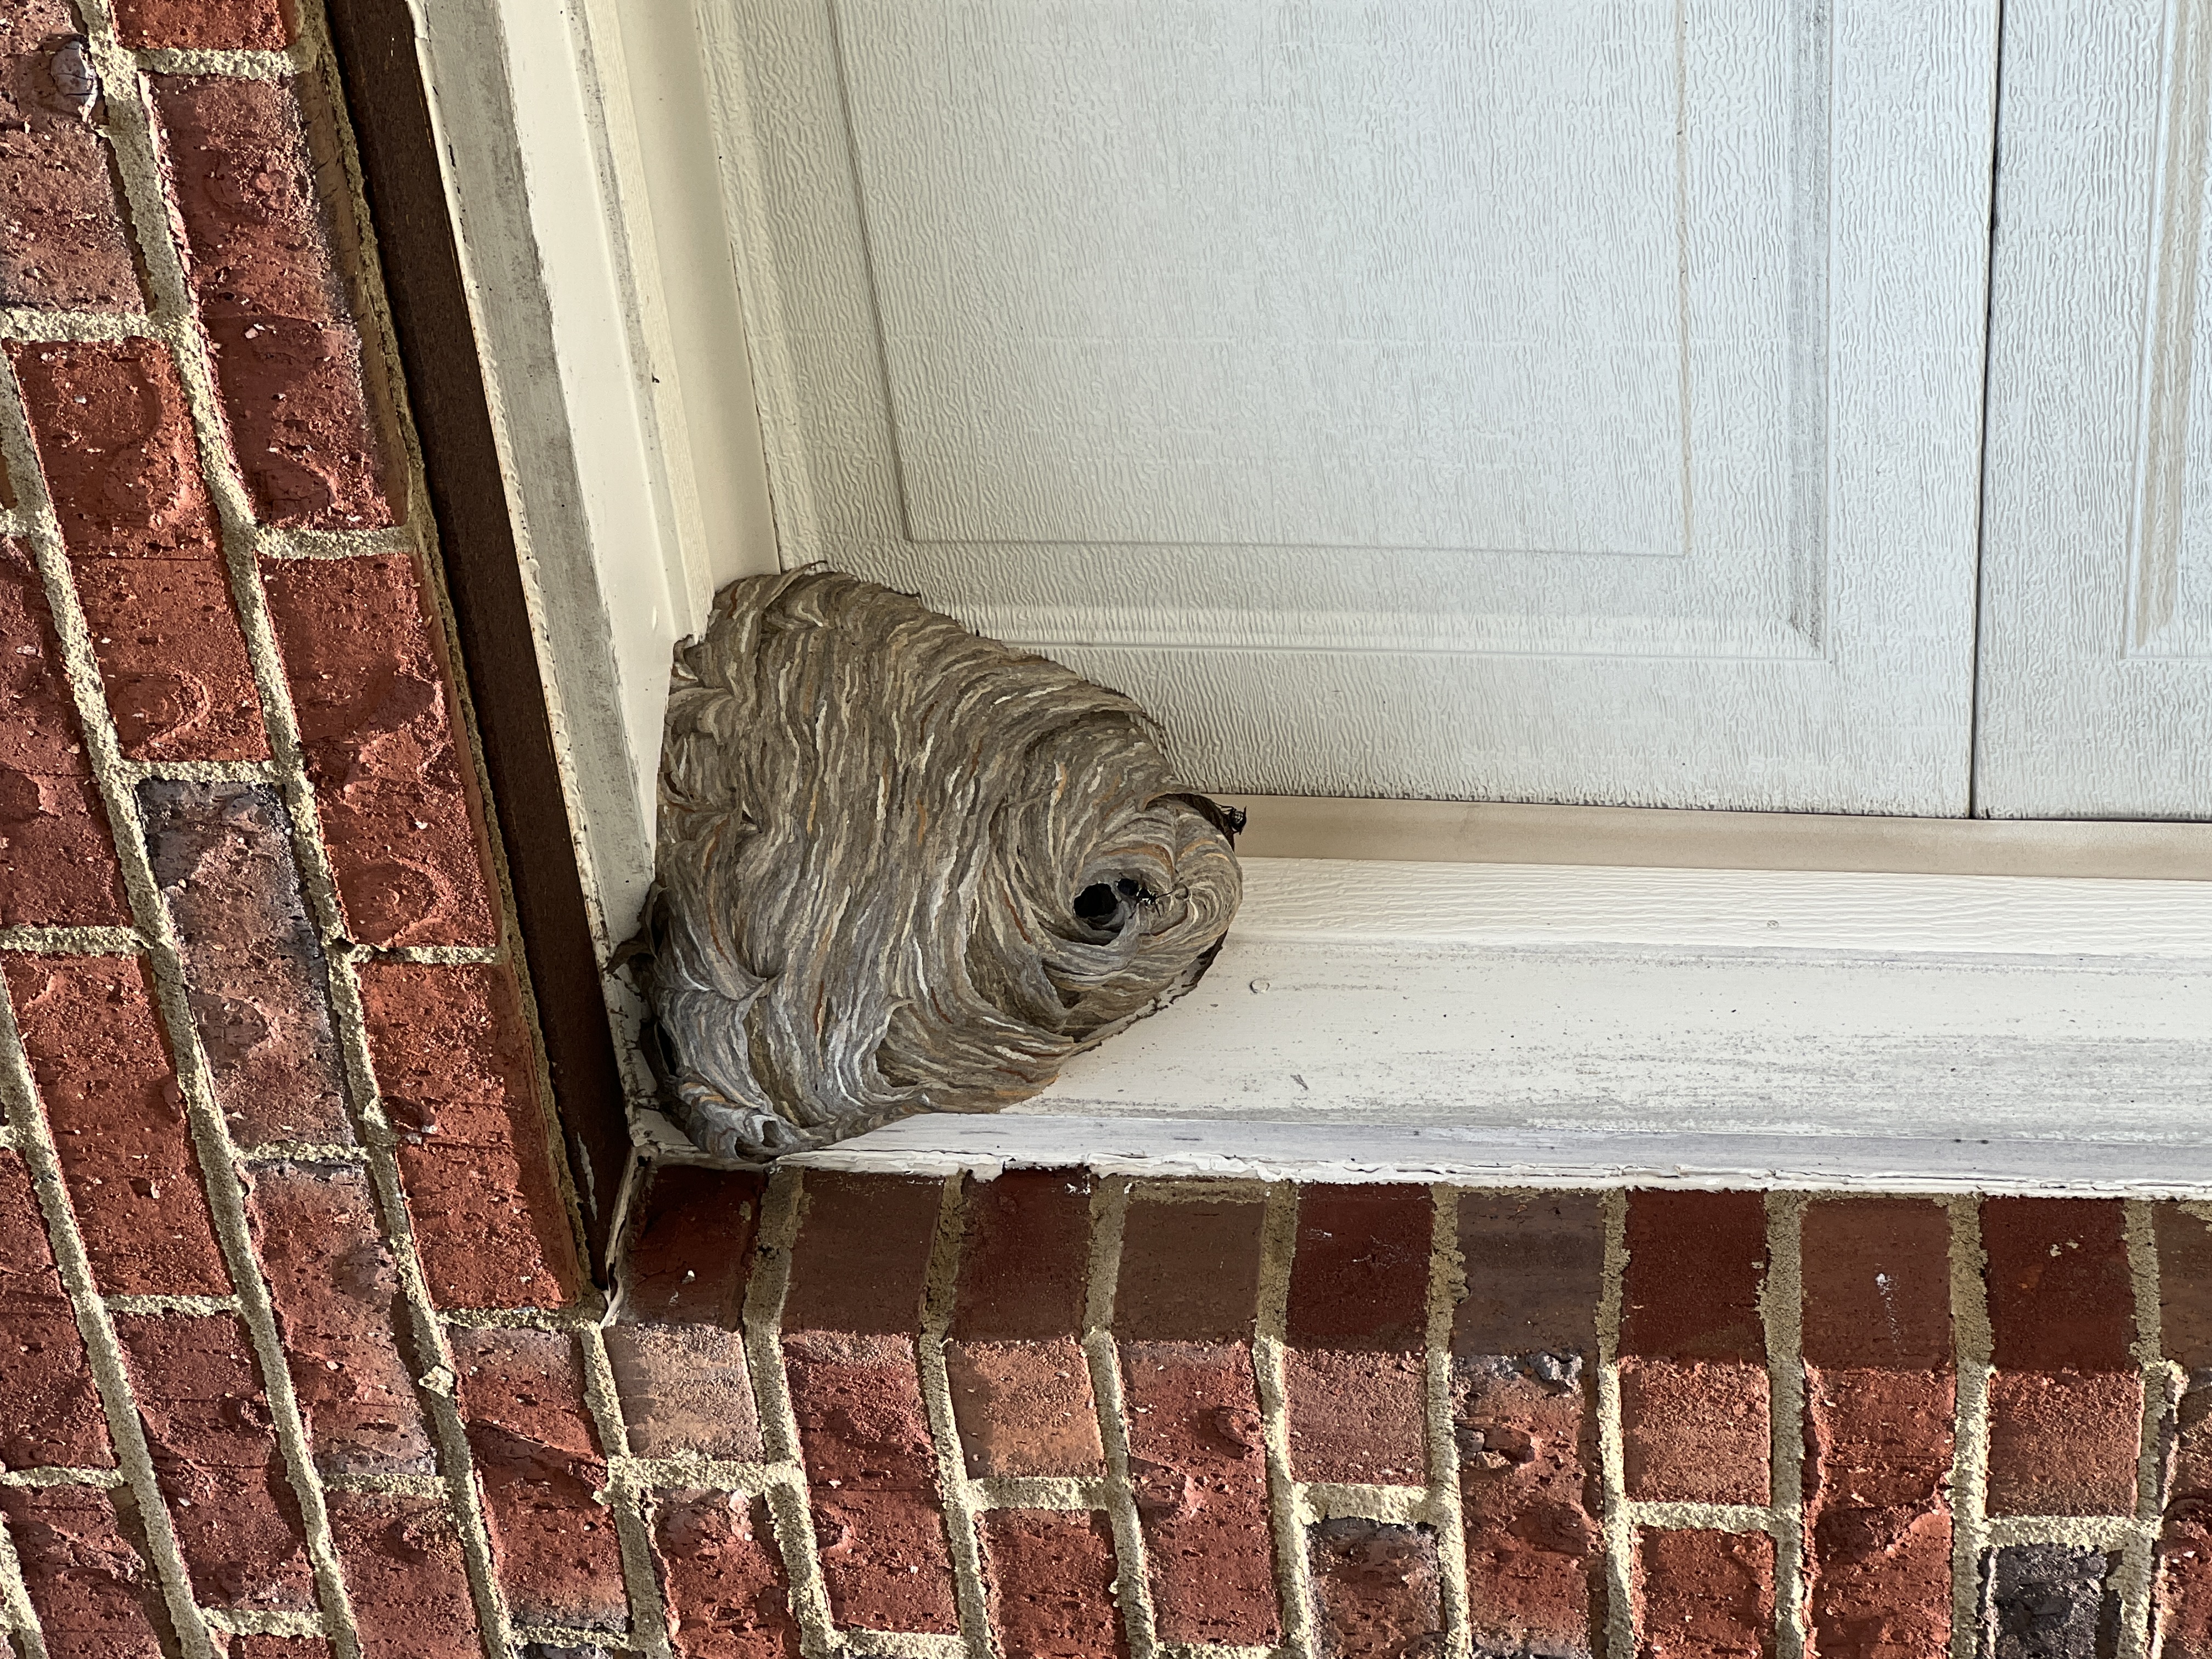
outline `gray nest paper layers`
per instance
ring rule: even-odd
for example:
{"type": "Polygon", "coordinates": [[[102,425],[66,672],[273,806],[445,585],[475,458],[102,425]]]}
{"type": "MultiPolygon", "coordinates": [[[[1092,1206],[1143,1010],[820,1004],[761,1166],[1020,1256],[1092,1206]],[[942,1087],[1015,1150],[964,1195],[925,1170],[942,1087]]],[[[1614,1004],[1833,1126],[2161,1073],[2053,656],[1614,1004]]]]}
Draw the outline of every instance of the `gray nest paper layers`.
{"type": "Polygon", "coordinates": [[[1228,814],[1176,782],[1137,704],[1050,661],[985,639],[905,595],[836,573],[812,569],[739,581],[721,592],[706,636],[678,651],[663,752],[656,885],[639,967],[657,1027],[649,1043],[672,1113],[703,1150],[738,1163],[760,1163],[923,1110],[988,1110],[1039,1092],[1068,1058],[1184,993],[1202,975],[1235,914],[1242,888],[1228,814]]]}

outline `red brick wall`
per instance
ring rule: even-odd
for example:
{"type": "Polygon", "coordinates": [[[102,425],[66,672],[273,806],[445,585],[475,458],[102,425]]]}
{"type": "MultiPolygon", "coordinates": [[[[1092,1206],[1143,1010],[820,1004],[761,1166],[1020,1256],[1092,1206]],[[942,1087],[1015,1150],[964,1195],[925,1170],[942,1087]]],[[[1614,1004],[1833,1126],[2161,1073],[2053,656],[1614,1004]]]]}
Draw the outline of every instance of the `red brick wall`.
{"type": "Polygon", "coordinates": [[[1093,1656],[1211,1650],[1338,1654],[1937,1655],[2097,1656],[2210,1651],[2212,1569],[2204,1560],[2212,1391],[2212,1210],[2098,1200],[1677,1192],[1505,1193],[1443,1188],[1136,1182],[1063,1170],[947,1179],[787,1170],[773,1178],[664,1170],[640,1200],[605,1349],[634,1461],[612,1460],[614,1489],[640,1497],[664,1553],[650,1581],[678,1652],[720,1652],[719,1632],[790,1616],[819,1651],[856,1629],[937,1638],[868,1650],[936,1652],[951,1638],[1015,1654],[1093,1656]],[[751,1535],[714,1577],[668,1550],[714,1484],[693,1471],[723,1470],[720,1516],[751,1535]]]}
{"type": "Polygon", "coordinates": [[[663,1169],[635,1198],[611,1307],[585,1276],[434,575],[434,548],[318,29],[270,0],[0,1],[0,1620],[23,1659],[459,1659],[535,1644],[732,1659],[807,1653],[1469,1655],[2050,1656],[2212,1652],[2212,1210],[2094,1200],[1147,1183],[1052,1170],[977,1180],[663,1169]],[[106,93],[82,119],[51,70],[81,28],[106,93]]]}

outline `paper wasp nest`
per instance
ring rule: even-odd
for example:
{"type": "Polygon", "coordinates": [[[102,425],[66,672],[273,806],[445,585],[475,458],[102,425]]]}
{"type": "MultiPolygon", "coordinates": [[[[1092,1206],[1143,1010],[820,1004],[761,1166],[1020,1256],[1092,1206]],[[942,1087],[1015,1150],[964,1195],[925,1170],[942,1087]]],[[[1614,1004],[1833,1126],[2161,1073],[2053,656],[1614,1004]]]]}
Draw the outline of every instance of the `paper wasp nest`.
{"type": "Polygon", "coordinates": [[[657,1026],[652,1047],[673,1113],[702,1149],[748,1163],[830,1141],[921,1110],[990,1110],[1040,1091],[1066,1060],[1190,988],[1216,952],[1241,896],[1230,813],[1176,784],[1136,704],[1055,664],[978,636],[904,594],[818,568],[739,581],[720,593],[706,636],[678,653],[661,771],[657,879],[641,968],[657,1026]]]}

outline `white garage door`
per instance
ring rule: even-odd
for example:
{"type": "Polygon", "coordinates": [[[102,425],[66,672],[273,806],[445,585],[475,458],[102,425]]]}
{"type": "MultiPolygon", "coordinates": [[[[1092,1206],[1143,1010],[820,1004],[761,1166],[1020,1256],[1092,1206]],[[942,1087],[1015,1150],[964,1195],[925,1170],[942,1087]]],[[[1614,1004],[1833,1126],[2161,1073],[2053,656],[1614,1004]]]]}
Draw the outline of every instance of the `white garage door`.
{"type": "Polygon", "coordinates": [[[2212,87],[2212,7],[2189,0],[2008,0],[1993,284],[1978,810],[1997,817],[2212,817],[2212,305],[2205,255],[2208,88],[2212,87]]]}
{"type": "Polygon", "coordinates": [[[1968,811],[1996,5],[1899,1],[1218,0],[699,0],[786,563],[821,559],[896,585],[1128,690],[1159,712],[1196,781],[1221,789],[1953,815],[1968,811]]]}

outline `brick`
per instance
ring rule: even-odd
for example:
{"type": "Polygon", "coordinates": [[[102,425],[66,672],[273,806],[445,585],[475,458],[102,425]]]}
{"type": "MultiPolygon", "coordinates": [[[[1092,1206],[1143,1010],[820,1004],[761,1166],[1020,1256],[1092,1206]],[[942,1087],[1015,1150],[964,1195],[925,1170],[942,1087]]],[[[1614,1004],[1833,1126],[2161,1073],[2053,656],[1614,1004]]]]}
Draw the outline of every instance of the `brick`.
{"type": "Polygon", "coordinates": [[[118,33],[126,46],[277,50],[290,45],[295,36],[290,8],[281,0],[115,0],[118,33]]]}
{"type": "Polygon", "coordinates": [[[388,443],[371,405],[364,375],[362,341],[352,324],[325,324],[264,316],[252,319],[214,319],[207,323],[218,391],[241,474],[259,520],[289,527],[346,531],[377,528],[395,521],[389,491],[388,443]]]}
{"type": "Polygon", "coordinates": [[[2183,1369],[2185,1379],[2174,1425],[2174,1445],[2166,1491],[2166,1530],[2160,1545],[2161,1626],[2172,1632],[2168,1642],[2185,1652],[2212,1651],[2212,1527],[2208,1527],[2212,1496],[2212,1226],[2175,1204],[2160,1204],[2153,1212],[2160,1267],[2160,1338],[2164,1356],[2183,1369]]]}
{"type": "Polygon", "coordinates": [[[82,1340],[55,1266],[34,1188],[21,1157],[12,1151],[0,1151],[0,1384],[10,1403],[0,1421],[0,1463],[18,1469],[40,1466],[112,1468],[114,1461],[100,1400],[92,1380],[82,1340]]]}
{"type": "Polygon", "coordinates": [[[2192,1656],[2212,1652],[2212,1512],[2201,1504],[2188,1504],[2168,1512],[2159,1545],[2154,1594],[2154,1626],[2164,1640],[2163,1652],[2192,1656]]]}
{"type": "Polygon", "coordinates": [[[485,870],[483,816],[420,576],[410,557],[393,556],[268,562],[262,568],[272,623],[286,672],[345,916],[353,936],[376,945],[496,943],[498,922],[485,870]]]}
{"type": "Polygon", "coordinates": [[[913,1338],[881,1334],[787,1331],[784,1341],[787,1377],[811,1493],[821,1566],[834,1620],[841,1626],[945,1633],[957,1630],[949,1551],[936,1492],[935,1457],[920,1388],[913,1338]]]}
{"type": "Polygon", "coordinates": [[[1414,1484],[1425,1483],[1425,1326],[1432,1203],[1426,1188],[1419,1187],[1315,1185],[1302,1191],[1286,1314],[1285,1389],[1292,1471],[1298,1480],[1414,1484]]]}
{"type": "Polygon", "coordinates": [[[1764,1503],[1768,1496],[1771,1419],[1759,1299],[1767,1259],[1765,1205],[1760,1193],[1635,1192],[1629,1194],[1620,1375],[1626,1477],[1630,1496],[1653,1500],[1764,1503]]]}
{"type": "Polygon", "coordinates": [[[0,926],[119,926],[130,923],[108,826],[94,785],[43,584],[27,551],[14,539],[0,538],[0,926]]]}
{"type": "MultiPolygon", "coordinates": [[[[1273,1647],[1280,1635],[1267,1500],[1265,1448],[1250,1353],[1241,1343],[1151,1340],[1123,1343],[1121,1356],[1131,1481],[1146,1550],[1158,1635],[1164,1642],[1273,1647]]],[[[1191,1322],[1225,1322],[1200,1313],[1191,1322]]]]}
{"type": "Polygon", "coordinates": [[[2170,1514],[2194,1504],[2212,1504],[2212,1386],[2200,1372],[2184,1387],[2173,1422],[2172,1455],[2166,1471],[2164,1498],[2170,1514]]]}
{"type": "Polygon", "coordinates": [[[1004,1650],[1031,1659],[1113,1659],[1127,1651],[1114,1599],[1115,1561],[1110,1532],[1104,1516],[1093,1511],[1000,1510],[987,1512],[981,1519],[991,1622],[1004,1650]]]}
{"type": "Polygon", "coordinates": [[[2136,1507],[2143,1395],[2139,1375],[2104,1373],[2000,1373],[1990,1377],[1987,1508],[1992,1515],[2070,1514],[2130,1515],[2136,1507]]]}
{"type": "Polygon", "coordinates": [[[1418,1351],[1425,1346],[1432,1205],[1427,1188],[1412,1185],[1362,1186],[1319,1184],[1304,1188],[1299,1200],[1297,1242],[1286,1312],[1286,1336],[1294,1346],[1383,1352],[1418,1351]]]}
{"type": "Polygon", "coordinates": [[[46,481],[68,552],[80,558],[100,556],[210,561],[220,556],[215,517],[199,469],[198,448],[179,378],[167,347],[155,339],[139,338],[112,342],[17,343],[10,348],[46,481]]]}
{"type": "Polygon", "coordinates": [[[130,236],[123,217],[112,156],[100,130],[79,118],[55,87],[51,67],[56,51],[79,27],[64,0],[17,0],[0,22],[0,304],[48,310],[133,311],[143,304],[130,236]]]}
{"type": "Polygon", "coordinates": [[[628,1608],[617,1541],[611,1513],[594,1499],[608,1481],[606,1463],[586,1407],[576,1339],[565,1333],[494,1328],[450,1332],[465,1426],[482,1488],[498,1576],[516,1620],[619,1631],[628,1625],[628,1608]]]}
{"type": "Polygon", "coordinates": [[[1829,1510],[1817,1522],[1812,1541],[1824,1561],[1814,1593],[1811,1621],[1818,1653],[1825,1659],[1898,1659],[1948,1651],[1950,1639],[1953,1534],[1948,1512],[1844,1508],[1829,1510]]]}
{"type": "Polygon", "coordinates": [[[1085,1476],[1104,1474],[1103,1455],[1085,1352],[1073,1339],[1064,1337],[1032,1341],[945,1343],[945,1352],[952,1407],[969,1474],[975,1478],[1036,1475],[1085,1476]]]}
{"type": "Polygon", "coordinates": [[[106,816],[96,788],[88,778],[32,775],[0,767],[0,926],[129,926],[129,921],[106,816]]]}
{"type": "Polygon", "coordinates": [[[504,964],[416,964],[364,963],[359,977],[371,1054],[385,1107],[398,1136],[397,1156],[431,1297],[441,1307],[559,1306],[574,1299],[581,1275],[568,1211],[555,1172],[533,1051],[511,969],[504,964]]]}
{"type": "Polygon", "coordinates": [[[1261,1414],[1249,1345],[1255,1324],[1265,1206],[1255,1200],[1133,1198],[1127,1210],[1115,1304],[1132,1482],[1147,1554],[1157,1630],[1164,1641],[1272,1647],[1280,1634],[1261,1414]]]}
{"type": "Polygon", "coordinates": [[[290,1492],[246,1329],[235,1316],[131,1316],[114,1317],[153,1463],[196,1595],[206,1605],[305,1611],[315,1607],[315,1596],[297,1502],[290,1492]]]}
{"type": "Polygon", "coordinates": [[[2118,1610],[2114,1559],[2095,1550],[2055,1544],[2028,1544],[1991,1551],[1984,1568],[1984,1620],[1992,1653],[2004,1659],[2100,1659],[2117,1650],[2118,1610]]]}
{"type": "Polygon", "coordinates": [[[224,568],[214,560],[105,558],[73,561],[76,586],[121,751],[129,758],[155,761],[249,761],[267,757],[258,693],[224,568]]]}
{"type": "Polygon", "coordinates": [[[299,82],[246,80],[224,76],[155,76],[152,86],[189,251],[189,270],[212,349],[218,391],[243,478],[259,519],[286,526],[331,529],[373,528],[392,521],[385,489],[386,451],[362,376],[362,347],[337,273],[333,229],[318,185],[299,82]]]}
{"type": "Polygon", "coordinates": [[[1949,1229],[1946,1209],[1924,1199],[1856,1198],[1812,1202],[1803,1212],[1802,1253],[1808,1420],[1804,1480],[1809,1525],[1809,1613],[1822,1659],[1894,1659],[1948,1650],[1952,1613],[1952,1528],[1948,1500],[1955,1410],[1948,1263],[1949,1229]]]}
{"type": "Polygon", "coordinates": [[[1479,1652],[1590,1653],[1600,1556],[1591,1472],[1596,1463],[1584,1368],[1597,1346],[1596,1310],[1602,1287],[1604,1228],[1598,1200],[1589,1194],[1468,1194],[1458,1204],[1457,1239],[1464,1268],[1465,1293],[1455,1309],[1453,1332],[1453,1422],[1461,1466],[1470,1620],[1479,1652]]]}
{"type": "Polygon", "coordinates": [[[682,1659],[799,1659],[800,1644],[781,1558],[775,1547],[767,1507],[763,1499],[722,1492],[678,1491],[659,1494],[652,1505],[654,1537],[665,1580],[671,1639],[682,1659]]]}
{"type": "Polygon", "coordinates": [[[2017,1199],[1986,1200],[1981,1209],[1995,1374],[1990,1377],[1988,1506],[1993,1514],[2133,1512],[2141,1427],[2142,1386],[2131,1351],[2135,1313],[2121,1204],[2116,1200],[2017,1199]]]}
{"type": "Polygon", "coordinates": [[[2160,1343],[2165,1356],[2183,1370],[2183,1387],[2173,1425],[2175,1437],[2167,1486],[2168,1503],[2212,1500],[2212,1291],[2203,1276],[2212,1271],[2212,1228],[2174,1206],[2158,1206],[2154,1211],[2160,1268],[2161,1316],[2160,1343]]]}
{"type": "Polygon", "coordinates": [[[1623,1352],[1653,1358],[1763,1364],[1765,1358],[1759,1302],[1767,1261],[1765,1201],[1759,1193],[1635,1192],[1629,1194],[1622,1338],[1623,1352]]]}
{"type": "Polygon", "coordinates": [[[1242,1341],[1251,1339],[1255,1322],[1265,1207],[1261,1202],[1149,1201],[1136,1197],[1127,1209],[1114,1315],[1115,1331],[1127,1340],[1242,1341]]]}
{"type": "Polygon", "coordinates": [[[2010,1198],[1985,1200],[1981,1213],[1994,1362],[2000,1370],[2133,1370],[2134,1299],[2124,1232],[2124,1207],[2118,1200],[2010,1198]]]}
{"type": "Polygon", "coordinates": [[[11,955],[4,969],[26,1052],[54,1136],[58,1159],[95,1284],[106,1293],[228,1294],[230,1286],[215,1237],[165,1042],[150,1003],[143,963],[131,957],[63,958],[11,955]]]}
{"type": "Polygon", "coordinates": [[[143,1553],[143,1533],[126,1491],[57,1486],[0,1488],[0,1508],[50,1659],[161,1659],[174,1649],[155,1571],[143,1553]]]}
{"type": "Polygon", "coordinates": [[[988,1182],[969,1181],[965,1188],[963,1249],[948,1334],[957,1341],[1023,1341],[1079,1334],[1082,1328],[1090,1273],[1090,1178],[1079,1171],[1009,1172],[988,1182]]]}
{"type": "Polygon", "coordinates": [[[971,1475],[1103,1475],[1103,1458],[1086,1358],[1076,1339],[1085,1322],[1091,1243],[1089,1178],[1079,1171],[1009,1172],[988,1182],[969,1181],[964,1195],[963,1249],[945,1352],[956,1424],[971,1475]]]}
{"type": "MultiPolygon", "coordinates": [[[[1808,1370],[1805,1487],[1810,1527],[1810,1613],[1822,1659],[1889,1659],[1948,1650],[1952,1627],[1952,1524],[1947,1498],[1953,1453],[1956,1384],[1948,1372],[1840,1366],[1808,1370]]],[[[1870,1342],[1886,1342],[1887,1333],[1874,1333],[1870,1342]]]]}
{"type": "Polygon", "coordinates": [[[333,228],[317,180],[297,80],[241,80],[229,76],[157,75],[150,77],[150,89],[163,131],[173,196],[187,243],[189,272],[200,311],[208,319],[283,318],[318,323],[342,320],[349,311],[336,266],[333,228]]]}
{"type": "Polygon", "coordinates": [[[2212,1224],[2172,1203],[2154,1206],[2154,1228],[2160,1265],[2160,1337],[2164,1356],[2191,1372],[2212,1369],[2212,1224]]]}
{"type": "Polygon", "coordinates": [[[1771,1429],[1768,1377],[1763,1366],[1717,1361],[1686,1362],[1628,1357],[1619,1364],[1626,1492],[1637,1499],[1759,1504],[1768,1501],[1771,1429]]]}
{"type": "Polygon", "coordinates": [[[763,1457],[763,1444],[742,1339],[737,1333],[715,1327],[621,1324],[606,1328],[605,1340],[634,1455],[653,1457],[694,1455],[755,1462],[763,1457]]]}
{"type": "Polygon", "coordinates": [[[1294,1477],[1302,1480],[1419,1485],[1426,1484],[1426,1361],[1419,1353],[1288,1350],[1284,1363],[1291,1464],[1294,1477]]]}
{"type": "Polygon", "coordinates": [[[483,1659],[459,1530],[442,1501],[434,1498],[331,1490],[325,1495],[332,1534],[366,1659],[483,1659]]]}
{"type": "Polygon", "coordinates": [[[1811,1202],[1803,1212],[1802,1237],[1802,1340],[1806,1362],[1820,1366],[1948,1370],[1953,1363],[1948,1214],[1940,1204],[1916,1199],[1854,1198],[1811,1202]]]}
{"type": "MultiPolygon", "coordinates": [[[[1598,1460],[1586,1386],[1580,1366],[1536,1365],[1557,1350],[1538,1347],[1528,1359],[1486,1354],[1458,1355],[1455,1363],[1453,1422],[1459,1449],[1471,1626],[1480,1652],[1588,1655],[1603,1615],[1592,1616],[1601,1556],[1595,1471],[1598,1460]]],[[[1564,1334],[1557,1327],[1536,1333],[1557,1343],[1564,1334]]],[[[1479,1338],[1495,1340],[1493,1328],[1478,1332],[1479,1338]]]]}
{"type": "Polygon", "coordinates": [[[317,929],[308,915],[291,848],[289,820],[272,788],[243,783],[148,780],[137,790],[153,872],[179,939],[191,1005],[215,1092],[235,1142],[252,1148],[278,1139],[328,1145],[352,1143],[342,1060],[327,1003],[325,964],[317,929]]]}
{"type": "Polygon", "coordinates": [[[2200,1371],[2188,1374],[2173,1419],[2173,1455],[2166,1479],[2168,1501],[2212,1501],[2212,1374],[2200,1371]]]}
{"type": "Polygon", "coordinates": [[[1506,1195],[1474,1193],[1460,1200],[1456,1225],[1466,1289],[1454,1318],[1454,1430],[1459,1446],[1472,1627],[1480,1651],[1589,1652],[1596,1535],[1588,1471],[1593,1464],[1582,1369],[1596,1346],[1596,1311],[1602,1280],[1604,1224],[1595,1199],[1583,1194],[1506,1195]]]}
{"type": "Polygon", "coordinates": [[[234,609],[180,380],[166,346],[153,339],[111,342],[24,343],[10,348],[48,490],[62,532],[120,743],[127,757],[161,760],[249,760],[269,754],[242,632],[234,609]]]}
{"type": "Polygon", "coordinates": [[[522,1146],[489,1112],[457,1112],[447,1107],[438,1120],[442,1134],[435,1144],[404,1142],[397,1156],[425,1276],[434,1302],[441,1308],[559,1307],[574,1302],[580,1278],[573,1241],[561,1234],[559,1200],[545,1191],[552,1178],[540,1172],[537,1148],[522,1146]]]}
{"type": "Polygon", "coordinates": [[[804,1180],[800,1222],[793,1249],[783,1316],[784,1328],[876,1334],[919,1332],[921,1301],[944,1188],[942,1180],[808,1171],[804,1180]]]}
{"type": "Polygon", "coordinates": [[[1601,1291],[1605,1233],[1598,1199],[1590,1194],[1502,1195],[1475,1193],[1459,1200],[1458,1242],[1464,1266],[1466,1292],[1455,1309],[1452,1340],[1455,1352],[1492,1355],[1589,1355],[1596,1352],[1596,1311],[1601,1291]]]}
{"type": "Polygon", "coordinates": [[[395,1263],[380,1232],[374,1195],[365,1171],[357,1166],[280,1164],[260,1166],[252,1172],[246,1206],[253,1239],[268,1283],[290,1376],[318,1468],[334,1474],[431,1473],[435,1459],[404,1354],[412,1346],[395,1263]]]}
{"type": "Polygon", "coordinates": [[[818,1560],[833,1620],[840,1626],[949,1635],[957,1630],[957,1620],[943,1516],[933,1495],[905,1489],[823,1492],[817,1490],[812,1500],[812,1521],[818,1541],[818,1560]]]}
{"type": "Polygon", "coordinates": [[[1764,1534],[1733,1534],[1706,1530],[1666,1531],[1646,1528],[1641,1532],[1634,1584],[1638,1607],[1639,1659],[1764,1659],[1774,1650],[1774,1542],[1764,1534]]]}
{"type": "Polygon", "coordinates": [[[805,1464],[815,1488],[934,1491],[935,1460],[911,1340],[900,1337],[822,1333],[787,1334],[784,1342],[786,1370],[805,1464]]]}
{"type": "Polygon", "coordinates": [[[620,1253],[623,1317],[656,1322],[708,1323],[735,1330],[742,1316],[766,1182],[759,1174],[665,1165],[652,1171],[620,1253]]]}
{"type": "Polygon", "coordinates": [[[1439,1659],[1445,1650],[1437,1544],[1432,1528],[1353,1518],[1328,1520],[1308,1528],[1307,1537],[1317,1652],[1325,1659],[1439,1659]]]}
{"type": "Polygon", "coordinates": [[[40,575],[26,545],[13,538],[0,538],[0,694],[9,717],[0,723],[0,761],[11,769],[40,775],[88,775],[89,770],[70,694],[51,610],[40,575]]]}

